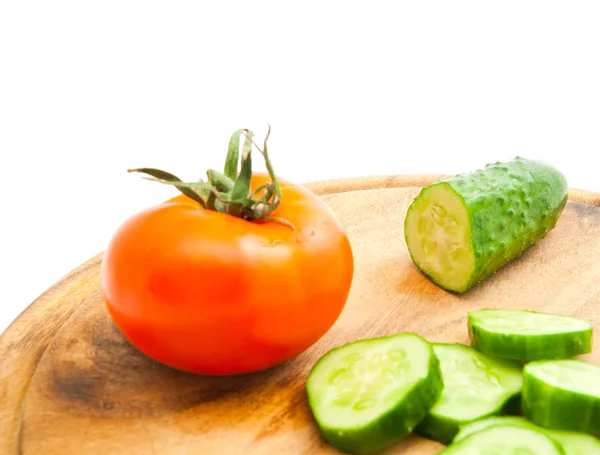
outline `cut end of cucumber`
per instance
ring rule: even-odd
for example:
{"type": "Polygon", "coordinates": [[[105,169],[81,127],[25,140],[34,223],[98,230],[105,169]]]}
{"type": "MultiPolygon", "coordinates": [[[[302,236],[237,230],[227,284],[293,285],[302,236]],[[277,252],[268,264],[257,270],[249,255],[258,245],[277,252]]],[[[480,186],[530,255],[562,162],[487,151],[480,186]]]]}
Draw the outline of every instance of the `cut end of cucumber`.
{"type": "Polygon", "coordinates": [[[463,200],[452,188],[449,184],[443,182],[424,189],[414,201],[408,211],[405,223],[405,236],[408,248],[415,265],[441,287],[451,291],[462,292],[468,288],[475,265],[475,255],[471,240],[471,230],[468,212],[463,200]]]}

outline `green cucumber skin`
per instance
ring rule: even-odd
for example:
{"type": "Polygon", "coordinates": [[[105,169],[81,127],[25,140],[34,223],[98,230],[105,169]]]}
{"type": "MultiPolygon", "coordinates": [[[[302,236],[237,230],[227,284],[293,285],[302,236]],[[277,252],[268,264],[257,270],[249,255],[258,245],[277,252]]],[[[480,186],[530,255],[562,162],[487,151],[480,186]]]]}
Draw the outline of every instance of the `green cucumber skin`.
{"type": "MultiPolygon", "coordinates": [[[[416,404],[411,408],[401,405],[394,408],[368,426],[361,429],[360,433],[319,425],[324,438],[328,443],[340,452],[361,455],[371,454],[383,449],[411,433],[420,421],[424,419],[428,412],[439,399],[443,389],[443,381],[440,363],[431,345],[429,345],[430,353],[429,369],[432,373],[426,379],[415,386],[405,397],[403,401],[416,404]]],[[[327,360],[328,355],[326,354],[313,366],[314,370],[320,363],[327,360]]],[[[309,406],[312,408],[311,398],[309,390],[308,397],[309,406]]],[[[329,351],[331,353],[345,346],[342,346],[329,351]]],[[[420,335],[411,333],[425,341],[420,335]]],[[[315,419],[318,424],[318,416],[314,415],[315,419]]]]}
{"type": "Polygon", "coordinates": [[[550,360],[564,359],[591,352],[593,330],[586,331],[586,336],[581,336],[581,332],[573,334],[547,334],[535,336],[513,335],[508,336],[503,339],[495,338],[492,342],[488,342],[487,332],[469,324],[469,337],[473,347],[488,355],[500,358],[523,361],[550,360]],[[536,343],[535,349],[528,349],[526,340],[536,343]],[[507,352],[512,353],[507,356],[507,352]],[[545,346],[543,348],[537,346],[545,346]]]}
{"type": "Polygon", "coordinates": [[[524,251],[546,236],[555,226],[567,202],[568,188],[566,177],[550,164],[517,157],[513,160],[486,165],[483,169],[474,172],[461,174],[434,184],[438,185],[442,184],[449,185],[463,201],[469,215],[472,234],[472,244],[475,255],[475,266],[469,282],[463,289],[449,290],[459,293],[467,292],[471,287],[487,278],[507,263],[520,257],[524,251]]]}
{"type": "Polygon", "coordinates": [[[525,417],[535,424],[545,429],[580,432],[596,436],[600,435],[600,399],[590,404],[590,398],[584,394],[562,389],[558,395],[554,388],[549,386],[543,381],[528,373],[528,367],[542,361],[537,361],[525,365],[523,373],[522,410],[525,417]],[[542,402],[546,406],[539,406],[542,402]]]}
{"type": "Polygon", "coordinates": [[[420,423],[416,428],[415,432],[424,437],[442,443],[440,444],[448,445],[452,442],[453,438],[451,435],[456,435],[458,432],[460,427],[456,421],[439,416],[434,417],[429,413],[420,423]]]}
{"type": "Polygon", "coordinates": [[[522,361],[551,360],[563,359],[589,353],[592,349],[593,339],[593,328],[584,331],[534,335],[513,334],[502,336],[495,332],[489,332],[477,326],[472,319],[471,313],[468,313],[468,333],[473,347],[488,355],[505,359],[522,361]]]}

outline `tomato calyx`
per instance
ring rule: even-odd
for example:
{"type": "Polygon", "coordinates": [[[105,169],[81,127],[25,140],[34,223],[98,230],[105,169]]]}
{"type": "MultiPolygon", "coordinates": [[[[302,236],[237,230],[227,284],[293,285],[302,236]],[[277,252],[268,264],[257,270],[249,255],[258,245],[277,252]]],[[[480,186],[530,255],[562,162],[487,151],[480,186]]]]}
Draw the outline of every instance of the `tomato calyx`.
{"type": "Polygon", "coordinates": [[[247,129],[239,129],[233,132],[230,139],[225,165],[222,173],[212,169],[207,171],[207,181],[185,182],[169,172],[152,168],[141,168],[129,169],[128,172],[137,172],[149,175],[145,179],[173,186],[205,209],[224,213],[250,221],[274,221],[295,228],[286,220],[270,216],[279,205],[282,199],[281,189],[267,151],[267,143],[271,129],[268,124],[268,131],[264,141],[262,150],[254,141],[254,133],[247,129]],[[252,162],[251,155],[253,145],[262,155],[271,180],[251,192],[252,162]],[[241,157],[239,152],[241,135],[244,135],[241,157]]]}

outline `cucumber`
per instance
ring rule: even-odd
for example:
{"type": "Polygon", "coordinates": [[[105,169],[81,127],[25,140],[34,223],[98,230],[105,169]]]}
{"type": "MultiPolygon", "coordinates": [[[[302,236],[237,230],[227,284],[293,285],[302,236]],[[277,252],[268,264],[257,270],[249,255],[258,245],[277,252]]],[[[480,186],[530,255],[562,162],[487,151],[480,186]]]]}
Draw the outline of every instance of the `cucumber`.
{"type": "Polygon", "coordinates": [[[528,363],[524,368],[523,381],[522,406],[523,414],[534,423],[544,428],[573,431],[596,435],[600,434],[600,367],[580,360],[568,359],[561,360],[537,361],[528,363]]]}
{"type": "Polygon", "coordinates": [[[411,204],[405,218],[405,241],[414,264],[435,283],[442,288],[459,293],[465,292],[520,255],[554,228],[566,204],[568,187],[564,175],[549,164],[518,157],[508,162],[489,164],[476,172],[461,174],[423,188],[411,204]]]}
{"type": "Polygon", "coordinates": [[[528,428],[532,428],[543,433],[560,444],[567,455],[600,455],[600,441],[591,435],[575,432],[544,429],[521,417],[504,416],[500,417],[491,417],[479,420],[463,426],[452,442],[455,443],[471,435],[492,426],[518,426],[528,428]]]}
{"type": "Polygon", "coordinates": [[[440,363],[444,385],[441,397],[416,429],[421,435],[445,444],[450,443],[459,430],[460,426],[481,418],[506,412],[513,406],[517,411],[522,385],[522,365],[516,362],[492,358],[466,345],[434,343],[434,351],[440,363]]]}
{"type": "Polygon", "coordinates": [[[516,426],[491,426],[452,444],[437,454],[440,455],[560,455],[566,455],[562,447],[558,443],[541,432],[534,429],[516,426]]]}
{"type": "Polygon", "coordinates": [[[461,426],[460,430],[456,435],[452,442],[455,443],[473,434],[493,426],[515,426],[533,429],[539,431],[545,431],[523,417],[511,416],[493,416],[471,422],[465,425],[461,426]]]}
{"type": "Polygon", "coordinates": [[[501,310],[484,309],[468,313],[468,328],[472,346],[488,355],[522,361],[562,359],[591,352],[593,329],[591,322],[568,316],[521,310],[501,310]]]}
{"type": "Polygon", "coordinates": [[[546,430],[546,434],[561,444],[567,455],[600,455],[600,441],[591,435],[577,432],[558,430],[546,430]]]}
{"type": "Polygon", "coordinates": [[[325,439],[337,450],[348,453],[365,454],[378,451],[409,434],[424,417],[441,395],[443,385],[440,365],[431,344],[418,335],[410,332],[384,337],[359,340],[331,350],[318,360],[310,372],[306,384],[309,407],[325,439]]]}

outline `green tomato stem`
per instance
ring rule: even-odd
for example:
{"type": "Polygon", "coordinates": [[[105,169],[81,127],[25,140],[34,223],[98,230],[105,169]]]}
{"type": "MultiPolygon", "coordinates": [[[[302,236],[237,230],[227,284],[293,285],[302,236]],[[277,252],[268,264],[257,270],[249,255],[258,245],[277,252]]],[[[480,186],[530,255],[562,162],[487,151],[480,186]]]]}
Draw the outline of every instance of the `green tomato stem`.
{"type": "Polygon", "coordinates": [[[250,221],[258,220],[278,222],[294,228],[289,222],[280,218],[270,216],[281,202],[282,196],[281,189],[267,151],[267,142],[271,131],[270,124],[262,150],[254,143],[254,133],[247,129],[238,129],[232,133],[230,140],[223,173],[213,170],[207,170],[207,183],[200,179],[196,182],[184,182],[173,174],[158,169],[148,168],[129,169],[128,172],[140,172],[150,176],[149,180],[173,186],[207,210],[212,210],[238,217],[250,221]],[[262,154],[271,181],[265,183],[251,193],[252,163],[252,149],[253,145],[262,154]],[[241,157],[239,152],[241,135],[244,135],[241,157]]]}

